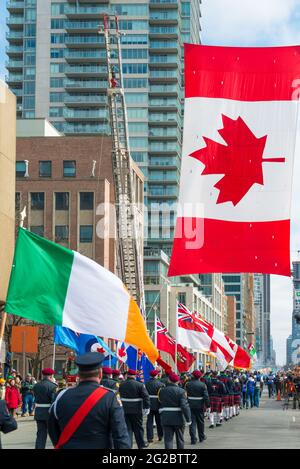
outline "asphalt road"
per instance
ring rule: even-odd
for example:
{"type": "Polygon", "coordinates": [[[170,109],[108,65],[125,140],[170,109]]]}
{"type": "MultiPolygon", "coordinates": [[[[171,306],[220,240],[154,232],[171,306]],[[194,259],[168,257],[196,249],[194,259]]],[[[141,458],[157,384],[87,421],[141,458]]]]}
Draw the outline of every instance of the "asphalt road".
{"type": "MultiPolygon", "coordinates": [[[[188,432],[186,432],[186,449],[192,449],[196,448],[209,449],[300,449],[300,410],[291,410],[291,404],[289,410],[283,410],[283,403],[264,396],[259,409],[255,408],[246,410],[242,410],[240,416],[234,418],[228,422],[225,422],[221,427],[213,429],[208,428],[209,423],[207,420],[207,440],[204,442],[195,446],[189,445],[190,441],[188,432]]],[[[18,418],[18,430],[6,435],[2,435],[2,443],[4,449],[29,449],[34,447],[36,427],[32,417],[18,418]]],[[[163,448],[163,444],[159,442],[155,442],[150,445],[149,449],[163,448]]],[[[47,447],[52,448],[51,442],[49,440],[47,447]]]]}

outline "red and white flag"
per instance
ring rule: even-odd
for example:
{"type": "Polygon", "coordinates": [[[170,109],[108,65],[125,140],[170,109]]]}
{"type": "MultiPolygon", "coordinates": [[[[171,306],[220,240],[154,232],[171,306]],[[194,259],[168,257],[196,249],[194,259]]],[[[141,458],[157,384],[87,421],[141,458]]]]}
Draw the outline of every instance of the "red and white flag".
{"type": "Polygon", "coordinates": [[[197,273],[222,272],[252,272],[271,273],[290,276],[290,206],[300,80],[300,47],[245,48],[204,46],[185,44],[185,115],[180,192],[173,249],[168,276],[197,273]]]}
{"type": "Polygon", "coordinates": [[[156,346],[158,350],[170,354],[175,364],[175,356],[176,358],[176,365],[179,372],[182,373],[187,372],[195,361],[194,355],[186,350],[181,344],[176,344],[176,341],[163,324],[159,318],[155,318],[156,330],[155,328],[156,338],[156,346]]]}
{"type": "Polygon", "coordinates": [[[250,369],[250,357],[245,351],[221,331],[216,328],[210,323],[200,317],[195,313],[190,312],[184,305],[178,303],[177,312],[177,319],[178,323],[177,336],[178,343],[190,348],[205,352],[210,352],[216,357],[218,364],[221,369],[225,369],[229,365],[237,368],[250,369]]]}

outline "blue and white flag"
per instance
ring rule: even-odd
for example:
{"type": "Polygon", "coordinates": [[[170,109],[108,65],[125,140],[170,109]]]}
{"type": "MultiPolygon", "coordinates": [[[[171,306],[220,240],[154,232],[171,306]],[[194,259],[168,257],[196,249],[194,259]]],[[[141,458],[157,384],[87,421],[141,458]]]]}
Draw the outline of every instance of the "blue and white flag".
{"type": "Polygon", "coordinates": [[[98,337],[93,335],[81,334],[75,332],[65,327],[59,326],[55,326],[54,331],[54,343],[67,347],[71,348],[75,351],[77,355],[81,355],[91,351],[96,352],[102,353],[107,357],[111,356],[115,358],[115,362],[117,358],[115,354],[108,346],[105,342],[98,337]]]}

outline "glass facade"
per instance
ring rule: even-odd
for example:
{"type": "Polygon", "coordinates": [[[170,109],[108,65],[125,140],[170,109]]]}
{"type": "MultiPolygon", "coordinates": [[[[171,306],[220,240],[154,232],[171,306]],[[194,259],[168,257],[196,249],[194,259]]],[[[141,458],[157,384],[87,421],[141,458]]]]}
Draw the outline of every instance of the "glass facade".
{"type": "MultiPolygon", "coordinates": [[[[36,0],[24,0],[18,14],[9,8],[8,35],[8,68],[10,79],[8,83],[18,97],[18,117],[34,117],[37,109],[38,117],[48,118],[57,129],[67,135],[80,135],[105,134],[110,133],[107,108],[106,55],[103,35],[98,35],[98,28],[104,13],[118,14],[120,31],[126,33],[121,37],[124,84],[129,124],[130,143],[133,157],[145,175],[145,205],[170,206],[177,202],[180,171],[183,115],[183,42],[200,43],[200,0],[138,0],[134,3],[120,0],[111,1],[63,0],[36,3],[36,0]],[[45,70],[47,92],[41,92],[41,77],[36,83],[36,64],[40,70],[41,63],[45,70]],[[36,38],[48,36],[47,40],[40,41],[36,38]]],[[[158,224],[154,233],[144,242],[146,247],[170,255],[176,214],[173,210],[171,226],[166,229],[162,210],[158,210],[158,224]]],[[[64,210],[68,201],[66,197],[56,195],[57,210],[64,210]]],[[[152,266],[145,257],[145,273],[148,281],[155,276],[151,273],[152,266]]],[[[162,275],[166,274],[159,255],[156,262],[162,275]]],[[[151,209],[147,211],[145,222],[146,226],[151,224],[151,209]]],[[[88,239],[88,229],[83,228],[82,239],[88,239]]],[[[65,176],[70,177],[69,169],[65,168],[65,176]]]]}

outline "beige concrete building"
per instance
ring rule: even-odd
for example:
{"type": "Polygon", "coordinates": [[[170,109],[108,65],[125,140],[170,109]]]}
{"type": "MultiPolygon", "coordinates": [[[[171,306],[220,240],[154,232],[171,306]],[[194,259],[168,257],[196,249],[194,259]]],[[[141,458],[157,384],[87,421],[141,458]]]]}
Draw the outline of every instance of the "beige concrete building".
{"type": "Polygon", "coordinates": [[[16,98],[3,82],[0,79],[0,303],[5,301],[12,261],[14,248],[15,224],[15,171],[16,149],[16,98]]]}
{"type": "Polygon", "coordinates": [[[246,340],[247,344],[252,344],[256,345],[255,335],[256,329],[256,315],[254,301],[254,274],[244,274],[243,285],[244,293],[243,298],[244,296],[244,303],[245,325],[245,330],[246,340]]]}
{"type": "Polygon", "coordinates": [[[227,299],[227,335],[234,341],[236,341],[236,297],[234,296],[228,296],[227,299]]]}

